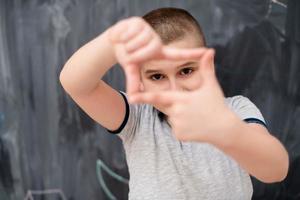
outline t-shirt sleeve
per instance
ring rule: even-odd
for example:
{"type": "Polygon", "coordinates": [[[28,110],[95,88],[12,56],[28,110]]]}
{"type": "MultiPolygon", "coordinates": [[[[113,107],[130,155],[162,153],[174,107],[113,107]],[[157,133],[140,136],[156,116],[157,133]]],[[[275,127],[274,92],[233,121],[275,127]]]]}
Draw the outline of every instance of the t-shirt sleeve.
{"type": "Polygon", "coordinates": [[[260,124],[266,127],[267,127],[265,120],[260,111],[253,102],[252,102],[246,97],[240,95],[238,96],[231,97],[227,99],[229,102],[228,104],[231,109],[244,121],[248,123],[255,123],[260,124]]]}
{"type": "Polygon", "coordinates": [[[110,133],[118,135],[122,140],[127,140],[130,138],[134,137],[136,131],[139,125],[140,120],[141,116],[141,105],[137,104],[129,104],[128,102],[126,93],[120,91],[120,95],[122,96],[125,103],[125,115],[123,121],[120,126],[117,130],[106,130],[110,133]]]}

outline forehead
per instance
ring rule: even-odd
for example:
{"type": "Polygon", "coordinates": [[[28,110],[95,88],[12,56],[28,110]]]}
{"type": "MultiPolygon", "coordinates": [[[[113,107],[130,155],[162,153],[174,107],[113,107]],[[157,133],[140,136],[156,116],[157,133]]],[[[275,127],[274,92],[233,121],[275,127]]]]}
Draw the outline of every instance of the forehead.
{"type": "MultiPolygon", "coordinates": [[[[196,60],[187,60],[179,61],[161,60],[152,60],[145,62],[142,66],[142,71],[146,71],[148,69],[155,67],[156,70],[162,69],[160,70],[166,69],[166,67],[172,67],[170,66],[176,67],[188,62],[196,62],[196,60]]],[[[167,45],[166,46],[174,48],[195,48],[199,47],[199,43],[197,39],[194,37],[190,35],[186,35],[183,39],[176,41],[172,42],[167,45]]]]}
{"type": "Polygon", "coordinates": [[[195,48],[200,46],[199,40],[195,35],[195,33],[190,33],[192,34],[187,34],[181,39],[180,40],[176,40],[166,45],[169,47],[180,48],[195,48]]]}

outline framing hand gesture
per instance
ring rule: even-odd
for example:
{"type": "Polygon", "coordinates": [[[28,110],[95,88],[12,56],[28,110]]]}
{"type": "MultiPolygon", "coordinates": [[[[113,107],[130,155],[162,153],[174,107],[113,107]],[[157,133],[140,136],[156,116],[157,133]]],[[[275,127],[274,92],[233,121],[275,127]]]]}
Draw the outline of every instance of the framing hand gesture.
{"type": "Polygon", "coordinates": [[[132,95],[129,100],[133,103],[145,103],[158,106],[163,109],[168,118],[168,120],[177,139],[185,141],[190,140],[206,142],[210,142],[213,143],[217,138],[219,141],[223,129],[230,124],[228,120],[235,117],[225,105],[224,96],[215,75],[213,59],[214,54],[214,50],[205,50],[204,54],[199,61],[202,83],[199,89],[192,91],[168,91],[153,93],[148,92],[132,95]]]}
{"type": "Polygon", "coordinates": [[[152,60],[164,60],[164,59],[173,61],[198,59],[205,51],[205,48],[184,49],[180,49],[168,47],[162,44],[162,42],[159,36],[150,26],[150,25],[141,18],[137,17],[131,17],[133,18],[126,19],[119,22],[111,28],[109,36],[110,36],[110,40],[113,45],[115,50],[115,54],[118,61],[124,69],[127,80],[127,92],[129,96],[134,93],[139,92],[140,82],[140,65],[147,61],[152,60]]]}

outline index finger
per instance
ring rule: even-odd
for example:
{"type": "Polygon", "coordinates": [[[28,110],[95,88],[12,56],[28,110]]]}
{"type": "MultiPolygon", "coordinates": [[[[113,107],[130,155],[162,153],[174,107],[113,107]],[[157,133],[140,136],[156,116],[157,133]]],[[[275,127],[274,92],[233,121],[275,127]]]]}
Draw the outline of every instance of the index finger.
{"type": "Polygon", "coordinates": [[[181,100],[182,98],[182,93],[173,91],[162,91],[160,92],[146,92],[136,93],[130,96],[129,98],[129,102],[134,103],[143,103],[147,104],[156,105],[167,107],[172,106],[177,100],[181,100]]]}
{"type": "Polygon", "coordinates": [[[184,60],[193,59],[197,60],[203,56],[204,54],[208,49],[204,47],[200,48],[181,48],[163,47],[162,50],[162,58],[176,61],[177,60],[184,60]]]}

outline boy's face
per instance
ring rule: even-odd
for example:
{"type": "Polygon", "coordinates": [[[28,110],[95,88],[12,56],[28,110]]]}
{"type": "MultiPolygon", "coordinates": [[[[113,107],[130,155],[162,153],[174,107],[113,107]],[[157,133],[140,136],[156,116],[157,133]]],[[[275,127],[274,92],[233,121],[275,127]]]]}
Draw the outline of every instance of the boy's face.
{"type": "MultiPolygon", "coordinates": [[[[199,68],[202,67],[198,65],[198,60],[173,61],[161,60],[156,60],[144,63],[141,69],[141,78],[142,82],[141,85],[141,89],[146,92],[175,91],[192,91],[200,87],[202,80],[199,68]]],[[[172,47],[181,48],[195,48],[199,47],[198,43],[195,37],[189,36],[185,36],[183,39],[172,42],[166,46],[172,47]]],[[[159,108],[154,105],[157,109],[163,112],[163,108],[159,108]]]]}

